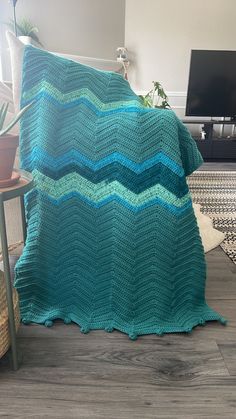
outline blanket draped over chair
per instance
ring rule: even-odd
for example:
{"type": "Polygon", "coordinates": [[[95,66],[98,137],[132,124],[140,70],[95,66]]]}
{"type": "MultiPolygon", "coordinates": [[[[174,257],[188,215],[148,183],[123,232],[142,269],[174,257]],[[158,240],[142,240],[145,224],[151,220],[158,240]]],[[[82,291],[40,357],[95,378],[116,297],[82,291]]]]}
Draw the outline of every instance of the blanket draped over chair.
{"type": "Polygon", "coordinates": [[[224,319],[207,305],[205,298],[206,270],[203,249],[185,177],[201,164],[202,160],[194,141],[185,127],[171,110],[144,108],[138,97],[131,89],[128,82],[119,74],[100,71],[28,46],[25,51],[23,69],[22,106],[34,100],[33,105],[22,119],[20,145],[22,168],[33,173],[36,187],[26,197],[28,228],[27,242],[22,255],[17,264],[15,284],[20,295],[23,322],[43,323],[50,326],[54,319],[63,319],[65,323],[74,322],[81,326],[81,331],[85,333],[92,329],[119,330],[128,334],[132,340],[143,334],[191,331],[193,327],[208,320],[219,320],[224,324],[224,319]]]}

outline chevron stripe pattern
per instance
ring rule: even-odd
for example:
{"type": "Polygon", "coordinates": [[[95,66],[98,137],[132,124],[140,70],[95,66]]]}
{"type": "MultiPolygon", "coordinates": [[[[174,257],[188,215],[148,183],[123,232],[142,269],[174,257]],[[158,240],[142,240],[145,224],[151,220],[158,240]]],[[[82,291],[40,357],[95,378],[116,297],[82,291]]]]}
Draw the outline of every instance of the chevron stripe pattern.
{"type": "Polygon", "coordinates": [[[28,46],[25,49],[22,92],[22,106],[34,100],[33,105],[22,119],[20,148],[22,168],[33,173],[36,188],[25,196],[28,225],[27,241],[22,255],[17,264],[15,284],[20,295],[22,319],[25,323],[34,322],[51,326],[56,318],[63,319],[65,323],[76,322],[84,334],[92,329],[104,329],[109,332],[116,329],[128,334],[131,339],[136,339],[138,335],[153,333],[190,332],[194,326],[213,320],[226,321],[205,302],[205,288],[206,270],[203,249],[185,176],[193,172],[203,161],[189,133],[171,110],[145,109],[126,81],[118,74],[96,70],[28,46]]]}

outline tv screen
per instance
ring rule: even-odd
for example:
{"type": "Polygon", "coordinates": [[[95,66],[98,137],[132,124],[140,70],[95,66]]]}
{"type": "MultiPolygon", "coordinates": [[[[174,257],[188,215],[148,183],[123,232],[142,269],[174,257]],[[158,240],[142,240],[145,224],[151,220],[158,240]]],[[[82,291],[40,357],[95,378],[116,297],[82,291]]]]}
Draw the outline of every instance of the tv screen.
{"type": "Polygon", "coordinates": [[[187,98],[186,111],[186,116],[217,117],[236,117],[236,51],[195,50],[192,50],[191,55],[190,69],[189,78],[187,98]]]}

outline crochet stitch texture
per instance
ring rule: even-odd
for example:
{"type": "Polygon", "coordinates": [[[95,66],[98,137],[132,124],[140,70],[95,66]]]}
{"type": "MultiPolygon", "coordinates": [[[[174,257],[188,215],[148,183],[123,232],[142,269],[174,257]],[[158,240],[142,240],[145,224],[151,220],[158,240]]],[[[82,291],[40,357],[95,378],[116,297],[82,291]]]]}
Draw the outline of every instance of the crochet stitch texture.
{"type": "Polygon", "coordinates": [[[22,317],[24,322],[36,322],[51,326],[54,319],[61,318],[67,323],[72,321],[80,325],[81,331],[85,333],[92,329],[119,330],[128,334],[132,340],[139,335],[153,333],[190,332],[193,327],[208,320],[219,320],[224,324],[224,319],[207,305],[205,298],[206,269],[203,249],[186,181],[186,177],[203,162],[193,139],[185,127],[171,110],[151,109],[144,108],[126,80],[119,74],[100,71],[53,55],[27,45],[25,49],[22,91],[22,106],[34,100],[34,104],[22,119],[20,144],[22,168],[33,173],[36,187],[26,197],[28,228],[27,242],[22,255],[17,264],[15,285],[20,295],[22,317]]]}

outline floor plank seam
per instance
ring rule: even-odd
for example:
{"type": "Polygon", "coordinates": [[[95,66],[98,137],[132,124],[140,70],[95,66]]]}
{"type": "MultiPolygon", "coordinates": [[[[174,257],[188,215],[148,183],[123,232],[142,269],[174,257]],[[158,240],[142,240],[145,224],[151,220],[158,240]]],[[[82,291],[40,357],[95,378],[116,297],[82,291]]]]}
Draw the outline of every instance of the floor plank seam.
{"type": "Polygon", "coordinates": [[[220,353],[222,357],[222,359],[224,363],[225,367],[228,372],[228,376],[232,377],[231,376],[233,375],[231,375],[226,361],[220,347],[217,342],[216,340],[216,344],[220,353]]]}

